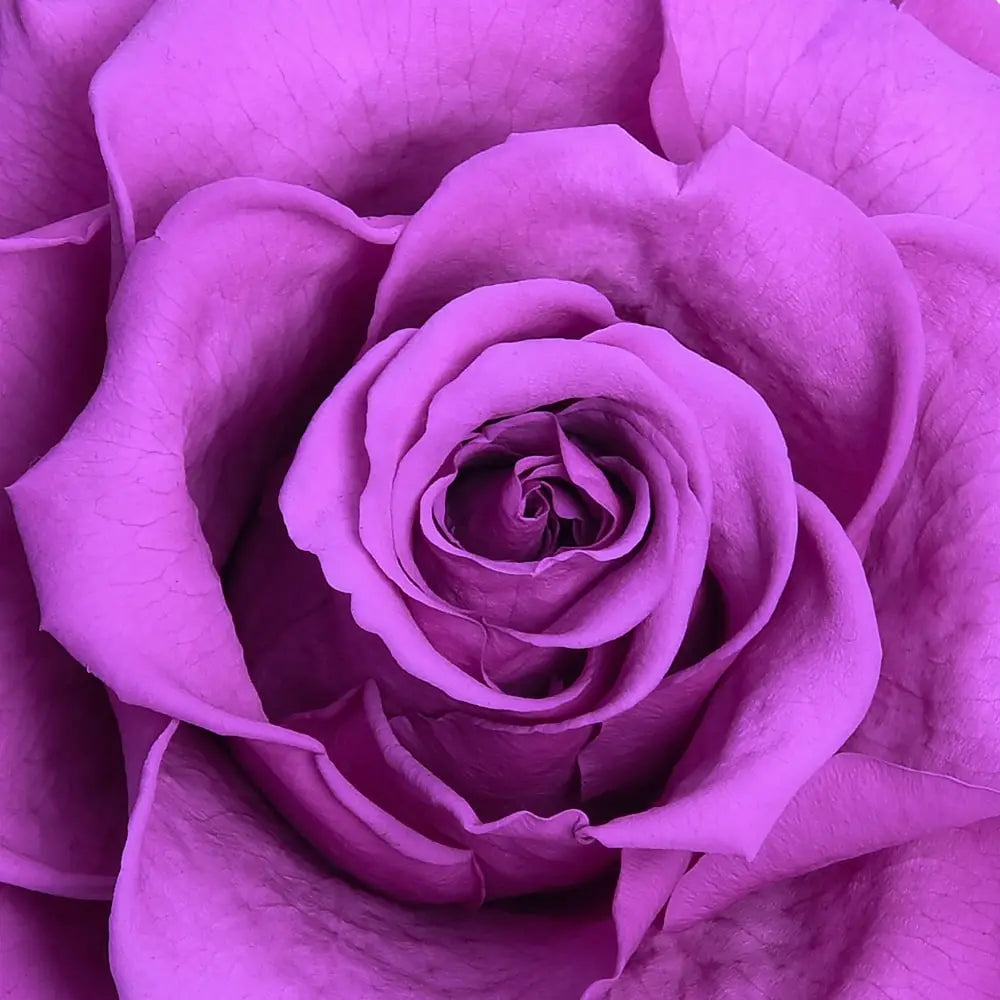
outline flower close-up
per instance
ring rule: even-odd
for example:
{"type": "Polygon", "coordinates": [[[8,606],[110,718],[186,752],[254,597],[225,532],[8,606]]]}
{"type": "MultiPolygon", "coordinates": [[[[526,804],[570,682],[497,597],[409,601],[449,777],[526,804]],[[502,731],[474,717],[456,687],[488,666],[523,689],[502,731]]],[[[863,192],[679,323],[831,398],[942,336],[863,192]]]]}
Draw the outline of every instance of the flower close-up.
{"type": "Polygon", "coordinates": [[[993,0],[774,0],[557,0],[446,4],[423,0],[8,0],[0,6],[0,861],[0,998],[15,1000],[454,1000],[477,995],[490,1000],[986,1000],[1000,995],[1000,133],[1000,6],[993,0]]]}

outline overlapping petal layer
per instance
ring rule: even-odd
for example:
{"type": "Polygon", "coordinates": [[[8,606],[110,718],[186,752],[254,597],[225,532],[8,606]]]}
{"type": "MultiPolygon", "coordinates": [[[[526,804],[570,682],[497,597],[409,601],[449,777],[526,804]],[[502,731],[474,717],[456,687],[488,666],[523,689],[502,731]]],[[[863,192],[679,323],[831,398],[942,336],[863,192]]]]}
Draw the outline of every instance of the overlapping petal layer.
{"type": "MultiPolygon", "coordinates": [[[[86,898],[109,897],[124,833],[126,801],[115,723],[100,685],[86,674],[51,637],[39,631],[39,608],[8,498],[0,494],[0,866],[0,880],[36,890],[86,898]]],[[[7,487],[62,436],[95,386],[101,370],[105,340],[103,321],[107,297],[107,211],[105,207],[0,242],[0,487],[7,487]]]]}
{"type": "Polygon", "coordinates": [[[246,670],[216,569],[224,561],[272,462],[298,433],[312,406],[350,361],[396,229],[362,220],[314,191],[260,180],[233,180],[201,189],[177,205],[152,239],[135,251],[117,293],[109,320],[109,357],[98,392],[62,441],[12,488],[11,494],[41,602],[44,627],[124,700],[223,731],[252,730],[265,719],[246,670]]]}

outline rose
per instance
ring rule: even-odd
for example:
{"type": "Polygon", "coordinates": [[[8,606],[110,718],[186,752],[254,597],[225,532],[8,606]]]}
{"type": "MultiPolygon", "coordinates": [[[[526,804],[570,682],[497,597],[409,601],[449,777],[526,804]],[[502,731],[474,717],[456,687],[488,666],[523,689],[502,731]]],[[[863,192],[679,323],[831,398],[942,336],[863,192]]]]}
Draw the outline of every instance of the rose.
{"type": "MultiPolygon", "coordinates": [[[[765,829],[729,833],[740,841],[664,845],[662,838],[677,834],[677,804],[715,793],[715,803],[739,803],[759,775],[776,813],[807,774],[789,775],[771,744],[758,760],[735,754],[737,781],[725,753],[743,711],[754,708],[753,670],[728,670],[708,709],[726,724],[699,727],[703,742],[689,760],[721,754],[728,782],[672,773],[692,795],[669,798],[674,815],[645,823],[662,840],[625,846],[617,911],[620,957],[626,957],[668,894],[667,933],[652,937],[647,961],[632,966],[618,989],[625,995],[693,988],[714,995],[710,958],[771,995],[830,994],[838,969],[836,945],[804,944],[795,963],[747,952],[743,937],[792,933],[784,911],[835,900],[872,906],[880,888],[917,868],[921,885],[901,906],[909,911],[944,886],[954,897],[969,896],[955,870],[973,880],[990,848],[989,824],[824,871],[734,903],[719,923],[707,920],[750,888],[995,813],[990,735],[988,594],[978,548],[992,540],[991,507],[977,487],[989,468],[992,387],[982,374],[993,324],[990,237],[938,220],[879,221],[896,245],[897,258],[875,226],[724,129],[731,124],[837,186],[870,211],[926,210],[988,227],[996,199],[983,166],[990,163],[989,132],[974,149],[947,142],[959,126],[937,110],[971,94],[962,134],[974,132],[977,114],[989,121],[994,83],[951,56],[908,20],[873,3],[791,16],[780,10],[762,31],[728,15],[672,5],[669,53],[650,105],[663,149],[685,161],[695,155],[671,71],[679,69],[699,125],[698,140],[712,146],[676,198],[683,230],[685,206],[697,205],[690,241],[672,244],[642,210],[640,195],[674,175],[631,144],[604,132],[518,140],[459,169],[407,229],[381,282],[374,334],[474,301],[468,288],[553,274],[604,290],[623,317],[666,327],[759,389],[785,434],[797,478],[821,496],[864,551],[886,650],[882,687],[848,754],[818,764],[788,756],[813,775],[777,820],[752,864],[710,853],[674,887],[683,860],[664,848],[752,851],[765,829]],[[757,59],[742,91],[732,81],[734,43],[755,36],[763,51],[807,52],[780,77],[757,59]],[[884,50],[884,70],[858,79],[828,72],[831,58],[861,45],[884,50]],[[511,212],[487,225],[471,178],[504,176],[511,212]],[[758,262],[772,246],[784,268],[768,274],[726,266],[725,250],[758,262]],[[555,190],[564,194],[522,245],[510,239],[555,190]],[[600,253],[581,261],[564,227],[580,224],[600,253]],[[582,180],[621,176],[622,202],[582,180]],[[884,112],[875,103],[889,79],[905,100],[884,112]],[[600,150],[616,170],[573,173],[600,150]],[[770,342],[762,318],[783,317],[788,333],[770,342]],[[905,561],[911,551],[927,580],[947,579],[948,591],[926,583],[905,561]],[[928,343],[922,389],[913,344],[928,343]],[[802,363],[808,333],[821,376],[802,363]],[[438,246],[462,251],[464,276],[438,246]],[[921,302],[922,330],[912,321],[913,289],[921,302]],[[750,193],[733,191],[750,163],[750,193]],[[838,81],[805,98],[810,80],[838,81]],[[572,151],[553,171],[552,152],[572,151]],[[865,136],[853,159],[849,139],[865,136]]],[[[288,620],[318,580],[303,577],[311,563],[284,545],[282,525],[266,505],[258,527],[241,515],[252,503],[270,456],[297,437],[297,428],[341,371],[369,313],[368,301],[393,241],[392,223],[365,223],[300,190],[244,181],[202,190],[184,199],[161,227],[160,237],[131,251],[168,203],[188,186],[233,171],[233,158],[247,157],[243,171],[317,183],[306,156],[318,148],[310,130],[287,131],[291,104],[272,98],[229,113],[224,87],[177,112],[143,96],[146,116],[137,120],[114,107],[129,91],[113,84],[131,61],[158,66],[161,92],[175,98],[180,20],[160,4],[97,79],[98,127],[117,194],[122,250],[131,253],[110,323],[108,376],[94,401],[64,443],[14,490],[49,630],[126,699],[246,740],[234,745],[265,788],[268,770],[289,767],[267,791],[308,835],[316,817],[303,816],[296,802],[312,809],[330,808],[315,794],[303,794],[298,768],[312,745],[255,723],[254,690],[226,670],[240,665],[205,543],[224,567],[240,637],[264,703],[283,715],[328,696],[321,679],[298,674],[282,686],[274,668],[290,665],[289,643],[270,635],[260,605],[283,601],[288,620]],[[146,130],[161,135],[155,164],[143,157],[146,130]],[[332,300],[340,310],[335,338],[320,325],[332,300]],[[225,158],[213,161],[220,129],[199,129],[223,121],[225,158]],[[307,363],[315,398],[298,398],[307,363]],[[246,533],[233,560],[225,558],[242,526],[246,533]],[[168,44],[172,60],[147,57],[168,44]]],[[[494,905],[478,917],[413,914],[341,887],[288,839],[222,756],[186,728],[154,741],[118,888],[113,931],[117,983],[123,995],[170,995],[205,980],[233,995],[412,992],[424,996],[447,986],[427,970],[447,959],[456,977],[456,940],[477,959],[459,993],[469,988],[510,996],[540,984],[542,994],[568,995],[609,966],[607,918],[587,911],[578,919],[514,919],[494,905]],[[280,938],[256,946],[252,971],[233,973],[233,960],[269,929],[274,907],[239,905],[213,877],[221,843],[244,901],[283,904],[282,928],[302,954],[326,956],[320,968],[283,966],[280,938]],[[233,936],[209,954],[184,932],[222,915],[233,936]],[[354,943],[333,959],[330,930],[354,943]],[[178,866],[178,837],[198,848],[178,866]],[[593,964],[580,963],[579,942],[591,943],[593,964]],[[164,979],[164,957],[179,967],[164,979]]],[[[73,723],[53,724],[37,707],[22,713],[27,735],[4,723],[19,752],[30,734],[46,751],[18,764],[19,789],[40,775],[43,806],[58,815],[94,816],[76,839],[53,835],[34,805],[12,812],[10,881],[77,897],[100,894],[114,865],[114,809],[77,800],[82,785],[114,777],[99,709],[79,703],[83,672],[74,674],[44,635],[22,646],[30,632],[31,592],[17,566],[18,605],[6,633],[16,645],[16,663],[31,656],[31,684],[46,679],[45,695],[34,697],[73,723]],[[62,745],[80,720],[102,736],[62,745]]],[[[58,367],[58,333],[84,333],[60,321],[60,308],[77,311],[101,283],[100,211],[6,245],[15,277],[6,284],[24,302],[13,340],[36,365],[58,367]],[[44,292],[79,282],[62,298],[44,292]]],[[[347,134],[319,139],[322,161],[337,165],[334,193],[366,211],[414,208],[446,168],[503,137],[510,124],[478,118],[473,108],[458,127],[453,107],[418,99],[421,115],[443,115],[447,141],[413,167],[386,153],[404,132],[387,112],[381,143],[347,134]]],[[[653,22],[632,11],[588,13],[565,95],[578,85],[593,102],[567,109],[529,84],[546,63],[539,53],[522,63],[531,70],[512,122],[517,129],[618,120],[652,143],[640,100],[621,84],[618,52],[653,22]]],[[[60,436],[94,377],[80,367],[63,392],[21,374],[11,411],[31,434],[11,434],[10,480],[60,436]]],[[[901,929],[892,911],[860,942],[859,987],[907,989],[940,975],[937,959],[903,952],[909,971],[888,964],[899,954],[901,929]]],[[[295,635],[317,664],[348,637],[361,674],[389,684],[380,643],[362,638],[346,615],[295,635]]],[[[12,232],[94,204],[56,171],[55,195],[41,187],[47,171],[24,170],[33,184],[16,186],[28,208],[11,213],[12,232]]],[[[792,675],[778,675],[777,704],[800,713],[783,721],[778,711],[762,716],[819,751],[845,721],[820,718],[814,734],[801,724],[822,698],[811,687],[797,700],[792,675]]],[[[38,897],[10,897],[36,922],[25,925],[18,975],[40,974],[30,928],[41,928],[42,939],[87,916],[82,904],[42,903],[38,897]]],[[[942,953],[953,963],[992,921],[981,895],[974,908],[949,902],[950,927],[961,927],[942,953]]],[[[120,705],[128,761],[156,735],[156,722],[120,705]]],[[[666,708],[648,693],[626,719],[620,739],[664,720],[666,708]]],[[[398,698],[420,716],[434,711],[434,693],[395,675],[398,698]]],[[[731,444],[710,448],[711,470],[740,469],[737,459],[765,453],[731,444]]],[[[962,988],[986,994],[995,970],[965,962],[962,988]]],[[[792,637],[825,638],[764,615],[785,648],[792,637]]],[[[535,24],[519,33],[543,49],[548,31],[566,26],[535,24]]],[[[351,45],[351,32],[318,25],[329,46],[351,45]]],[[[412,850],[401,872],[412,879],[418,863],[447,860],[412,850]]],[[[793,611],[808,606],[792,577],[784,592],[793,611]]],[[[94,364],[100,323],[78,349],[94,364]]],[[[213,61],[196,63],[207,80],[229,53],[213,50],[213,61]]],[[[909,933],[923,934],[930,918],[906,914],[909,933]]],[[[359,833],[344,838],[344,850],[360,852],[366,844],[359,833]]],[[[67,80],[67,105],[79,100],[79,80],[67,80]]],[[[301,71],[302,59],[280,58],[282,72],[301,71]]],[[[523,829],[508,840],[508,850],[532,841],[523,829]]],[[[240,28],[266,38],[251,15],[240,28]]],[[[518,730],[525,758],[539,752],[518,730]]],[[[834,637],[825,654],[853,646],[834,637]]],[[[643,831],[642,816],[617,830],[643,831]]],[[[652,349],[648,329],[633,348],[652,349]]],[[[18,695],[33,694],[18,670],[18,695]]],[[[463,763],[452,749],[438,763],[463,763]]],[[[327,725],[324,714],[296,722],[327,725]]],[[[863,701],[863,683],[846,694],[863,701]]],[[[763,483],[743,496],[760,500],[763,483]]]]}

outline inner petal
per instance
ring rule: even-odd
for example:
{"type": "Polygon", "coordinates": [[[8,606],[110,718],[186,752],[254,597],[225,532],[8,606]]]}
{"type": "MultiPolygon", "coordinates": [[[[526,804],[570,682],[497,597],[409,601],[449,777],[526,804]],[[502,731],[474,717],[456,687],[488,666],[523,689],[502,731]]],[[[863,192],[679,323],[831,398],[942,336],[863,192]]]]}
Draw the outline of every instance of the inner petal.
{"type": "Polygon", "coordinates": [[[628,512],[619,493],[623,486],[609,470],[607,461],[589,456],[581,445],[564,432],[555,413],[544,411],[521,414],[489,425],[455,451],[453,472],[430,486],[433,521],[441,534],[459,548],[491,560],[507,562],[537,562],[563,549],[591,547],[605,541],[628,512]]]}

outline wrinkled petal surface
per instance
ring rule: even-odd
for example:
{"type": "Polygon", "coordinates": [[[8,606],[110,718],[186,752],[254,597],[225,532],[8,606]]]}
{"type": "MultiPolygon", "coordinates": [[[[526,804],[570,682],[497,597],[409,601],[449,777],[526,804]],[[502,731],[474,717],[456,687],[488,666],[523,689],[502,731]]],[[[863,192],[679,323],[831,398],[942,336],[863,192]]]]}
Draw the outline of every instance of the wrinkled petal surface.
{"type": "Polygon", "coordinates": [[[1000,554],[1000,457],[1000,241],[975,230],[927,217],[911,216],[883,220],[919,292],[927,341],[926,370],[915,442],[897,489],[880,517],[866,564],[886,649],[882,677],[873,705],[852,746],[904,765],[945,773],[963,780],[1000,789],[1000,696],[997,689],[997,658],[1000,653],[1000,599],[995,565],[1000,554]]]}
{"type": "Polygon", "coordinates": [[[764,397],[784,432],[797,480],[824,500],[862,546],[873,517],[894,482],[911,439],[921,367],[919,316],[912,289],[889,242],[844,197],[786,165],[733,130],[691,168],[679,168],[650,153],[618,128],[592,128],[518,136],[456,168],[407,226],[380,289],[370,332],[372,340],[425,321],[434,310],[469,289],[490,283],[550,275],[589,284],[608,297],[620,317],[664,328],[691,349],[741,376],[764,397]]]}
{"type": "Polygon", "coordinates": [[[268,807],[216,744],[191,729],[161,738],[151,753],[132,824],[112,916],[112,963],[119,990],[124,1000],[166,1000],[198,993],[209,983],[219,1000],[311,1000],[323,992],[369,1000],[458,1000],[476,994],[504,1000],[533,996],[576,1000],[593,980],[609,973],[614,961],[614,936],[607,922],[585,905],[552,915],[491,911],[418,910],[388,902],[354,887],[332,874],[268,807]]]}
{"type": "Polygon", "coordinates": [[[259,180],[233,180],[202,188],[175,206],[154,237],[136,250],[122,280],[109,319],[109,357],[99,390],[67,436],[10,491],[40,597],[43,625],[75,656],[124,700],[227,732],[259,723],[264,717],[246,670],[216,569],[226,558],[269,468],[354,353],[395,229],[362,221],[342,206],[306,189],[259,180]]]}
{"type": "Polygon", "coordinates": [[[608,996],[609,1000],[657,1000],[669,996],[722,1000],[759,996],[772,1000],[951,1000],[955,997],[986,998],[1000,994],[1000,955],[996,947],[996,931],[1000,921],[1000,824],[992,820],[828,867],[804,877],[780,882],[730,906],[715,919],[707,919],[682,932],[665,932],[650,938],[608,996]]]}
{"type": "Polygon", "coordinates": [[[653,142],[647,97],[660,55],[662,33],[656,0],[517,1],[499,6],[464,2],[442,5],[433,0],[354,0],[303,4],[295,0],[208,0],[193,7],[182,0],[160,0],[96,77],[92,98],[98,129],[117,198],[126,247],[150,233],[171,203],[192,187],[223,177],[253,175],[304,184],[341,200],[362,214],[412,212],[451,167],[514,132],[604,122],[620,123],[646,142],[653,142]]]}
{"type": "Polygon", "coordinates": [[[42,0],[15,0],[0,7],[0,188],[4,192],[0,209],[0,238],[18,234],[97,207],[107,202],[107,181],[87,101],[87,91],[92,74],[149,6],[150,0],[105,0],[97,5],[86,0],[63,0],[55,4],[42,0]]]}
{"type": "MultiPolygon", "coordinates": [[[[708,147],[734,126],[787,161],[838,188],[868,214],[919,212],[946,216],[994,230],[1000,222],[1000,178],[995,165],[1000,159],[1000,79],[954,52],[915,19],[896,9],[888,0],[818,0],[804,5],[796,0],[778,0],[762,5],[733,0],[663,0],[664,16],[670,26],[684,86],[701,142],[708,147]]],[[[672,74],[664,81],[665,99],[653,92],[652,116],[660,129],[673,129],[672,74]]]]}
{"type": "MultiPolygon", "coordinates": [[[[37,890],[87,898],[109,897],[124,835],[125,789],[115,724],[101,687],[48,635],[40,632],[37,600],[8,498],[0,494],[0,880],[37,890]]],[[[105,347],[104,320],[108,282],[106,209],[99,209],[14,238],[0,239],[0,487],[6,487],[61,437],[87,400],[99,378],[105,347]]]]}

